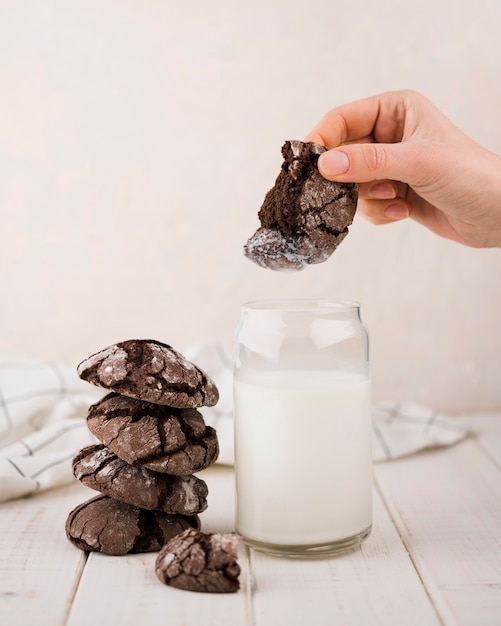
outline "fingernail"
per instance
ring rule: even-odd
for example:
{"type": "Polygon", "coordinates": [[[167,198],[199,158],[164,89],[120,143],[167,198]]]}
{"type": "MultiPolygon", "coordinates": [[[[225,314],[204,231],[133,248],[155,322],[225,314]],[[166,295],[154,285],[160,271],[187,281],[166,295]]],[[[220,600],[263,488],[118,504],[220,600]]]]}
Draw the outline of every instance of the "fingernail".
{"type": "Polygon", "coordinates": [[[387,183],[376,183],[368,189],[368,193],[371,199],[392,199],[396,197],[395,188],[394,190],[393,186],[387,183]]]}
{"type": "Polygon", "coordinates": [[[406,205],[397,203],[388,205],[385,209],[384,212],[385,217],[392,219],[403,219],[409,217],[409,211],[406,205]]]}
{"type": "Polygon", "coordinates": [[[323,153],[319,158],[319,166],[321,171],[325,174],[334,176],[346,173],[350,166],[349,156],[344,152],[339,150],[331,150],[323,153]]]}

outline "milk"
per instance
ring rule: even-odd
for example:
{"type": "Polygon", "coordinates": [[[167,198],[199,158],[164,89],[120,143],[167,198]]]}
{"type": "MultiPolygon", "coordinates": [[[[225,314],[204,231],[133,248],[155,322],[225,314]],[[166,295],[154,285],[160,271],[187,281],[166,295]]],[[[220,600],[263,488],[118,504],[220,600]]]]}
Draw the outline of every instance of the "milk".
{"type": "Polygon", "coordinates": [[[367,377],[356,373],[324,370],[312,371],[288,370],[249,373],[245,370],[237,373],[235,380],[235,450],[237,481],[237,530],[248,540],[265,544],[298,545],[311,546],[336,542],[354,536],[370,528],[372,521],[371,489],[372,485],[370,408],[370,383],[367,377]]]}

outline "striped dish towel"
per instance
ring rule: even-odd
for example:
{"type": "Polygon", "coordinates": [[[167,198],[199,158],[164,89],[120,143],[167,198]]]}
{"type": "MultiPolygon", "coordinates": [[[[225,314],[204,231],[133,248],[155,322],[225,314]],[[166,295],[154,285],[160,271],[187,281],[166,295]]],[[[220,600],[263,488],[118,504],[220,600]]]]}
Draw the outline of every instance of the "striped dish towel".
{"type": "MultiPolygon", "coordinates": [[[[50,361],[0,357],[0,502],[33,494],[70,483],[74,480],[71,461],[80,449],[97,441],[86,427],[87,408],[107,392],[80,380],[76,373],[76,367],[50,361]]],[[[431,447],[449,446],[463,439],[468,433],[468,428],[457,419],[425,407],[409,403],[388,403],[373,407],[373,457],[376,462],[398,458],[431,447]]],[[[216,428],[220,445],[220,454],[217,462],[226,465],[233,465],[233,409],[231,361],[217,344],[197,344],[182,350],[185,356],[207,372],[217,384],[221,398],[215,407],[204,407],[200,410],[208,424],[216,428]]]]}

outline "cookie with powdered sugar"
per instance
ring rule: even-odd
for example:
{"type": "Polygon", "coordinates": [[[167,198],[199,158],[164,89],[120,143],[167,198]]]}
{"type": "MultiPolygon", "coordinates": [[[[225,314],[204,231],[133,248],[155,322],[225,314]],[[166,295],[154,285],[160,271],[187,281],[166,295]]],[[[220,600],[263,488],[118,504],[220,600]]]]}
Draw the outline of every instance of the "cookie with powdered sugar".
{"type": "Polygon", "coordinates": [[[202,370],[169,345],[153,340],[132,339],[112,345],[87,358],[78,365],[77,370],[79,377],[94,385],[140,400],[180,408],[192,408],[215,405],[219,398],[217,387],[210,377],[202,370]]]}
{"type": "Polygon", "coordinates": [[[130,464],[140,465],[156,472],[178,475],[189,475],[205,469],[215,462],[219,453],[218,439],[215,429],[206,424],[199,410],[188,408],[181,409],[142,401],[112,392],[90,407],[87,417],[88,428],[103,444],[109,448],[120,458],[130,464]]]}
{"type": "Polygon", "coordinates": [[[68,540],[81,550],[97,552],[115,556],[128,554],[159,551],[170,539],[190,528],[200,529],[200,521],[198,516],[171,515],[161,511],[149,511],[116,500],[103,495],[99,495],[79,505],[68,514],[65,527],[68,540]]]}
{"type": "Polygon", "coordinates": [[[204,533],[195,529],[187,529],[172,539],[160,550],[155,563],[155,571],[158,578],[164,584],[183,590],[199,592],[221,593],[236,592],[239,588],[240,567],[237,561],[237,554],[240,537],[235,533],[204,533]]]}
{"type": "Polygon", "coordinates": [[[283,161],[281,170],[272,189],[268,191],[258,215],[261,226],[243,247],[245,256],[259,265],[274,270],[300,270],[310,264],[321,263],[328,259],[347,234],[355,214],[359,190],[355,183],[344,183],[329,181],[322,177],[317,168],[318,157],[328,148],[312,142],[286,141],[282,148],[283,161]]]}
{"type": "Polygon", "coordinates": [[[148,510],[159,510],[173,514],[193,515],[204,511],[207,507],[208,488],[203,480],[193,475],[179,476],[156,472],[142,466],[129,464],[121,459],[103,444],[97,444],[83,448],[73,459],[73,472],[76,478],[86,486],[112,498],[148,510]]]}

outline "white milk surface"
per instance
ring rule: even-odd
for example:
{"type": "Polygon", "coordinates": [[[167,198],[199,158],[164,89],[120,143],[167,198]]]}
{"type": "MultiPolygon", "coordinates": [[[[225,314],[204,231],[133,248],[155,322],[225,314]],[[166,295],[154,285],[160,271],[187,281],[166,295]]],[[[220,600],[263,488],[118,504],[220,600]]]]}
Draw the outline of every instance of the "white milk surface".
{"type": "Polygon", "coordinates": [[[372,480],[370,402],[370,381],[361,375],[341,372],[288,370],[255,374],[243,377],[240,371],[235,379],[235,447],[237,478],[237,530],[245,537],[258,542],[287,545],[314,545],[345,539],[366,530],[372,524],[372,480]]]}

